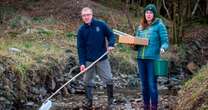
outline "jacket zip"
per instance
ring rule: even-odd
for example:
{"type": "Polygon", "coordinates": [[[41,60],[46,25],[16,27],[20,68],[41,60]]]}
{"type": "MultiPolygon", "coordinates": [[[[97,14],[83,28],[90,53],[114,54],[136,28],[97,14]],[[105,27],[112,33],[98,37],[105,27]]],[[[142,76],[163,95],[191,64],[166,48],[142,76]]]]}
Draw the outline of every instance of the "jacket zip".
{"type": "MultiPolygon", "coordinates": [[[[146,46],[143,46],[142,51],[142,59],[144,59],[144,54],[146,46]]],[[[144,31],[144,38],[147,38],[147,31],[148,30],[144,31]]]]}

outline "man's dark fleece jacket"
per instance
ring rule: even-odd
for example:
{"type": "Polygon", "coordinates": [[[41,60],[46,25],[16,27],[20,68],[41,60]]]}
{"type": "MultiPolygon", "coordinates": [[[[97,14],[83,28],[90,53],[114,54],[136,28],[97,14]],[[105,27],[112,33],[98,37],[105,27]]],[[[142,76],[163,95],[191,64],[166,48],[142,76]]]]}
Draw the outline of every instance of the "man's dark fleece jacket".
{"type": "MultiPolygon", "coordinates": [[[[102,21],[98,20],[93,18],[90,24],[85,24],[85,23],[81,25],[78,31],[77,38],[77,45],[79,60],[80,65],[85,65],[86,61],[92,62],[99,58],[103,54],[107,51],[107,47],[106,40],[107,38],[108,43],[108,47],[114,47],[115,39],[115,37],[112,31],[107,25],[107,24],[102,21]]],[[[107,55],[101,59],[102,60],[107,59],[107,55]]]]}

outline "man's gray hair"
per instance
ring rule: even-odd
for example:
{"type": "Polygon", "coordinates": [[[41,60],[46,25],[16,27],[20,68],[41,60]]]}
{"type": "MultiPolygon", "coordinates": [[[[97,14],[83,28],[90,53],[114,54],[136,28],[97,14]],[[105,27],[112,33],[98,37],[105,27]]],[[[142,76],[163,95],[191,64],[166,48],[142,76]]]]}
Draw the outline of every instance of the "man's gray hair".
{"type": "Polygon", "coordinates": [[[85,11],[91,11],[93,13],[92,9],[88,7],[84,7],[81,11],[81,13],[85,11]]]}

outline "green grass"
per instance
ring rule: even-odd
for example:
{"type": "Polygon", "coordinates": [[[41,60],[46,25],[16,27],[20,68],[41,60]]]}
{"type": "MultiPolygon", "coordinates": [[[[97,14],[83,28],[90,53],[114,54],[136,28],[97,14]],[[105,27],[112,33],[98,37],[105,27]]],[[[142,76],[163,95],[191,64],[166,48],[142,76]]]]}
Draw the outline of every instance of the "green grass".
{"type": "Polygon", "coordinates": [[[194,85],[192,85],[194,81],[195,85],[196,83],[197,85],[198,86],[204,83],[204,80],[205,82],[208,78],[207,74],[208,76],[208,64],[206,65],[202,68],[202,69],[197,72],[195,76],[193,76],[193,79],[192,79],[187,82],[186,83],[184,87],[187,88],[187,89],[192,87],[194,85]]]}
{"type": "Polygon", "coordinates": [[[75,39],[76,35],[76,33],[74,32],[68,32],[66,33],[66,37],[67,37],[69,41],[75,39]]]}
{"type": "Polygon", "coordinates": [[[56,33],[54,31],[43,28],[37,28],[37,33],[42,36],[51,36],[56,33]]]}
{"type": "MultiPolygon", "coordinates": [[[[9,22],[9,26],[13,29],[20,28],[24,27],[22,28],[28,28],[32,26],[33,25],[54,25],[59,23],[61,23],[52,17],[48,18],[40,17],[32,17],[32,18],[30,17],[18,15],[14,15],[9,21],[8,24],[9,22]]],[[[46,30],[40,30],[42,29],[41,27],[39,31],[42,33],[46,32],[44,31],[46,30]]]]}
{"type": "Polygon", "coordinates": [[[56,24],[60,22],[58,21],[52,17],[48,18],[40,17],[33,17],[32,20],[33,23],[36,24],[56,24]]]}
{"type": "Polygon", "coordinates": [[[200,110],[204,110],[208,105],[208,101],[206,97],[208,97],[208,85],[207,87],[208,79],[208,64],[198,71],[193,78],[186,82],[182,89],[181,91],[180,89],[179,96],[178,105],[178,109],[193,109],[197,104],[197,109],[200,110]]]}
{"type": "MultiPolygon", "coordinates": [[[[26,70],[33,64],[38,63],[43,63],[45,58],[48,56],[52,56],[55,58],[61,58],[59,57],[65,54],[65,48],[64,48],[59,45],[59,40],[67,41],[67,39],[64,35],[57,33],[56,32],[56,36],[47,37],[43,37],[43,39],[36,38],[37,36],[41,36],[37,34],[39,33],[33,33],[31,34],[23,35],[19,35],[19,37],[11,37],[10,35],[6,37],[2,38],[0,38],[1,42],[0,47],[0,55],[5,56],[7,56],[17,61],[16,68],[21,74],[25,74],[26,70]],[[12,48],[16,48],[20,50],[22,51],[20,52],[11,52],[9,49],[12,48]]],[[[68,47],[66,42],[66,44],[65,47],[68,47]]]]}
{"type": "Polygon", "coordinates": [[[7,5],[1,5],[0,3],[0,21],[2,21],[6,23],[6,21],[7,17],[14,16],[16,12],[16,9],[14,7],[7,5]]]}
{"type": "Polygon", "coordinates": [[[15,15],[17,16],[15,16],[11,19],[9,21],[9,26],[13,29],[25,27],[30,27],[31,25],[30,18],[25,16],[15,15]]]}
{"type": "Polygon", "coordinates": [[[130,54],[132,50],[131,48],[124,44],[118,44],[116,48],[120,51],[123,52],[128,53],[126,54],[130,54]]]}

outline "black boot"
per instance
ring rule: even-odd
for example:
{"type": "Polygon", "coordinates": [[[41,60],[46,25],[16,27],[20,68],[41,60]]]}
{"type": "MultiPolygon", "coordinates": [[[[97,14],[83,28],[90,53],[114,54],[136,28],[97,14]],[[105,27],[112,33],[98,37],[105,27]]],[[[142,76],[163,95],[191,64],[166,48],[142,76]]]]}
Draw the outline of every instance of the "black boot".
{"type": "Polygon", "coordinates": [[[151,110],[157,110],[157,104],[151,106],[151,110]]]}
{"type": "Polygon", "coordinates": [[[113,85],[107,85],[107,91],[108,101],[108,105],[113,105],[114,103],[113,90],[113,85]]]}
{"type": "Polygon", "coordinates": [[[86,98],[84,104],[83,103],[83,107],[85,110],[89,110],[92,109],[93,101],[93,92],[92,94],[93,87],[91,86],[86,86],[85,89],[85,93],[86,91],[85,96],[86,98]]]}
{"type": "Polygon", "coordinates": [[[145,104],[143,108],[145,110],[150,110],[150,105],[149,104],[145,104]]]}

